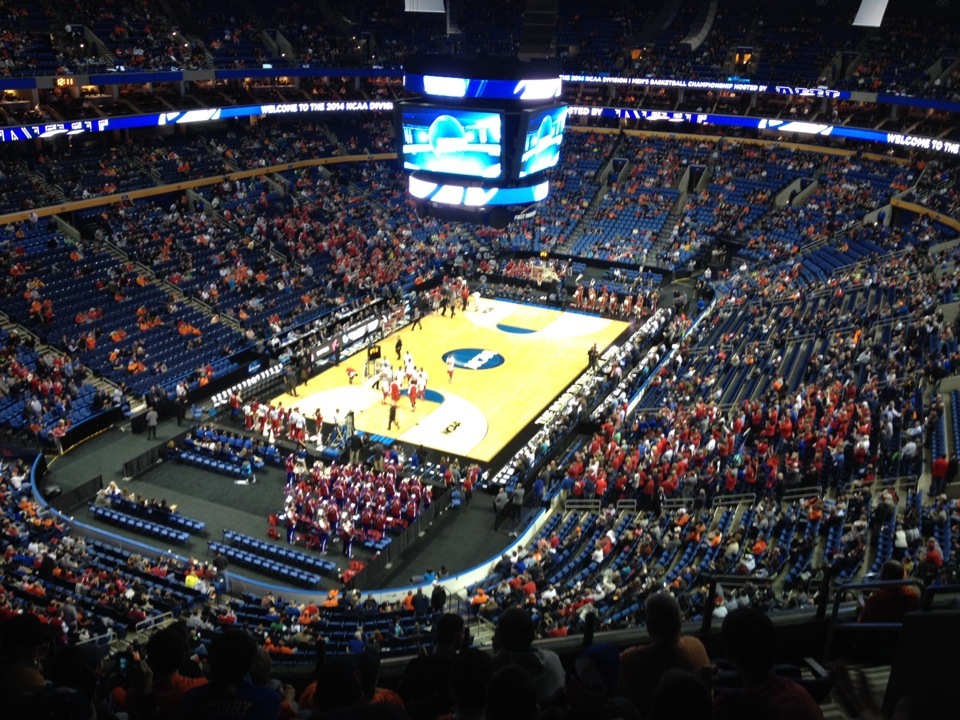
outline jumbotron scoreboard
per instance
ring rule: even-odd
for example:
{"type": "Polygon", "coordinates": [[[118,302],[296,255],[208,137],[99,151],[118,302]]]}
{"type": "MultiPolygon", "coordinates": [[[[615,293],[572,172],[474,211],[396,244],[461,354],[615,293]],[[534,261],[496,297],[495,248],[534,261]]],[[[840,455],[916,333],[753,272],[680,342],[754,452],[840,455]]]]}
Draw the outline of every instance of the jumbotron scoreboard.
{"type": "Polygon", "coordinates": [[[561,93],[560,66],[555,61],[522,61],[511,58],[477,57],[418,56],[409,59],[404,68],[404,88],[419,97],[398,103],[395,113],[398,161],[408,176],[408,189],[423,212],[447,219],[478,221],[503,227],[514,215],[545,199],[550,192],[546,171],[559,163],[568,106],[559,101],[561,93]]]}

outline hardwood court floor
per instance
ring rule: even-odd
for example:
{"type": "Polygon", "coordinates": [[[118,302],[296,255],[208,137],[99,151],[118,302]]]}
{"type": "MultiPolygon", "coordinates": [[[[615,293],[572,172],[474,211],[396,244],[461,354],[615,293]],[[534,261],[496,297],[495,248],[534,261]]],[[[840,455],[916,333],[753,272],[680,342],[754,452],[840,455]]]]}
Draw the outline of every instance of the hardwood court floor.
{"type": "Polygon", "coordinates": [[[298,388],[298,398],[286,394],[273,398],[285,407],[296,406],[311,416],[319,405],[325,419],[353,410],[357,429],[488,463],[588,366],[588,348],[595,342],[602,353],[627,326],[624,322],[502,301],[480,299],[476,309],[458,313],[453,319],[436,314],[422,319],[423,330],[405,328],[381,341],[382,356],[401,366],[394,351],[398,336],[402,341],[402,354],[411,351],[415,364],[428,372],[427,396],[413,411],[405,395],[397,408],[400,428],[387,431],[388,406],[381,403],[381,392],[372,388],[375,378],[362,379],[367,351],[342,360],[339,367],[331,367],[298,388]],[[448,382],[445,357],[452,352],[457,363],[452,382],[448,382]],[[353,385],[348,383],[347,367],[360,373],[353,385]]]}

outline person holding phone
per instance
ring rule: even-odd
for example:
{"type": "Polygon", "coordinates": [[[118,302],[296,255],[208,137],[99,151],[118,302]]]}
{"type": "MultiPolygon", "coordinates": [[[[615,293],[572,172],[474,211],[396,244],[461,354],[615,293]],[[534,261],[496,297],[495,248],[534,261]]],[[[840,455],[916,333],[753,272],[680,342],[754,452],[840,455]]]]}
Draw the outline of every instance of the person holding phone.
{"type": "Polygon", "coordinates": [[[278,717],[281,700],[280,695],[271,688],[252,685],[248,677],[257,654],[257,643],[250,635],[240,629],[230,629],[216,635],[209,646],[208,659],[210,667],[210,683],[189,690],[181,697],[179,717],[185,720],[270,720],[278,717]]]}
{"type": "MultiPolygon", "coordinates": [[[[178,672],[189,654],[185,635],[179,628],[172,626],[154,633],[147,642],[145,655],[149,660],[149,667],[153,674],[153,694],[161,718],[177,718],[181,698],[188,690],[208,684],[208,680],[204,677],[194,678],[185,677],[178,672]]],[[[130,660],[138,665],[141,661],[140,653],[135,651],[130,660]]]]}

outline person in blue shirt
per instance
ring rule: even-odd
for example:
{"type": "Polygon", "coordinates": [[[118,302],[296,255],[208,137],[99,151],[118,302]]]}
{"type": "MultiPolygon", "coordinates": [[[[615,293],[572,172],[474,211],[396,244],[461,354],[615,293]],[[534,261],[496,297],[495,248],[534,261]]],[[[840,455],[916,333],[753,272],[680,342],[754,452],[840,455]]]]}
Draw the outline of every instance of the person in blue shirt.
{"type": "Polygon", "coordinates": [[[542,505],[544,498],[544,493],[545,489],[544,482],[541,476],[538,476],[534,482],[532,488],[532,492],[535,503],[538,507],[542,505]]]}
{"type": "Polygon", "coordinates": [[[230,629],[214,637],[209,646],[210,683],[187,691],[181,698],[181,716],[186,720],[272,720],[278,717],[281,701],[280,695],[273,688],[253,685],[249,678],[250,670],[257,653],[257,645],[253,638],[242,630],[230,629]]]}

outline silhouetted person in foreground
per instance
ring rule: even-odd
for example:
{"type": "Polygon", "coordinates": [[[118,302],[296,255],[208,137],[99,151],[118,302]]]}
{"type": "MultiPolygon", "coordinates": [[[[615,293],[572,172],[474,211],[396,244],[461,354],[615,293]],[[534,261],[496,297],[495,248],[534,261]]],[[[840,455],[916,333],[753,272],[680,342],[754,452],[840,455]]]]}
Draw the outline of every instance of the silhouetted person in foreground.
{"type": "Polygon", "coordinates": [[[752,608],[740,608],[730,613],[723,622],[722,633],[726,647],[727,659],[740,676],[744,685],[744,689],[718,693],[715,699],[715,720],[823,720],[821,709],[806,689],[788,678],[778,676],[773,672],[777,643],[776,630],[770,618],[762,611],[752,608]]]}

